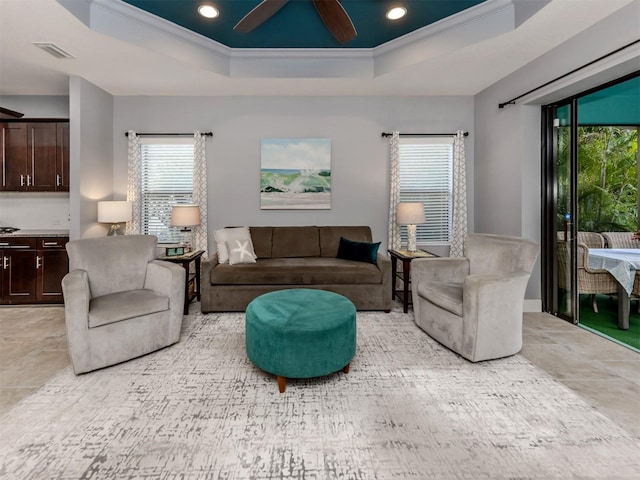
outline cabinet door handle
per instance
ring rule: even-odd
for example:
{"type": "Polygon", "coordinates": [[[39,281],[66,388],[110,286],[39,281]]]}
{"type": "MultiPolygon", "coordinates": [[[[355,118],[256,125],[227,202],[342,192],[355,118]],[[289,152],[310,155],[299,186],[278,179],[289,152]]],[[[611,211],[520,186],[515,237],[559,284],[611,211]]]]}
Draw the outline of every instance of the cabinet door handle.
{"type": "Polygon", "coordinates": [[[0,243],[0,247],[9,246],[9,243],[7,242],[2,242],[4,243],[0,243]]]}
{"type": "MultiPolygon", "coordinates": [[[[31,139],[32,137],[31,148],[32,152],[31,153],[32,157],[31,166],[31,170],[33,174],[36,171],[35,166],[35,143],[36,145],[35,138],[35,128],[31,128],[31,139]]],[[[30,176],[31,175],[27,175],[27,186],[33,185],[33,181],[30,176]],[[31,179],[31,183],[30,185],[30,181],[31,179]]]]}
{"type": "Polygon", "coordinates": [[[57,246],[59,245],[58,242],[43,242],[43,246],[57,246]]]}
{"type": "Polygon", "coordinates": [[[5,128],[3,128],[2,131],[2,185],[6,187],[6,151],[5,132],[5,128]]]}
{"type": "Polygon", "coordinates": [[[60,176],[58,173],[56,176],[56,186],[60,186],[61,185],[60,176]]]}
{"type": "Polygon", "coordinates": [[[27,186],[31,186],[33,183],[31,176],[32,175],[28,175],[26,176],[27,180],[27,186]]]}
{"type": "Polygon", "coordinates": [[[20,186],[24,186],[24,175],[21,174],[20,177],[20,186]]]}
{"type": "Polygon", "coordinates": [[[42,257],[38,256],[36,258],[36,269],[39,269],[42,265],[42,257]]]}
{"type": "Polygon", "coordinates": [[[3,269],[5,269],[5,271],[8,267],[8,263],[9,257],[5,256],[4,258],[3,256],[3,269]]]}

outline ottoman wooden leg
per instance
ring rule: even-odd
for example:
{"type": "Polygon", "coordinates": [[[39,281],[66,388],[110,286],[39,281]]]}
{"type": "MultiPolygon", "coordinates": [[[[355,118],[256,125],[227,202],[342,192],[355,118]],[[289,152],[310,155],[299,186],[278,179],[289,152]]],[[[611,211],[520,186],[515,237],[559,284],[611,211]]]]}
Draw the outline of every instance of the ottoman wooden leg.
{"type": "Polygon", "coordinates": [[[277,375],[277,379],[279,391],[280,393],[284,393],[286,388],[286,377],[278,376],[277,375]]]}
{"type": "Polygon", "coordinates": [[[348,374],[350,369],[350,364],[348,364],[343,368],[343,372],[346,374],[348,374]]]}

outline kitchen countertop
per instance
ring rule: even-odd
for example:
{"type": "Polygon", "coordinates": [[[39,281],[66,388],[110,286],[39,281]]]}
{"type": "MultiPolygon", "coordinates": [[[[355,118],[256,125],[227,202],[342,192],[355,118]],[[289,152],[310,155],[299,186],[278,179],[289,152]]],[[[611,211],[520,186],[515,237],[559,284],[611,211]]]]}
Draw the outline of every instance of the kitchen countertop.
{"type": "Polygon", "coordinates": [[[56,230],[52,229],[42,230],[32,230],[22,229],[12,233],[0,233],[0,237],[69,237],[69,230],[56,230]]]}

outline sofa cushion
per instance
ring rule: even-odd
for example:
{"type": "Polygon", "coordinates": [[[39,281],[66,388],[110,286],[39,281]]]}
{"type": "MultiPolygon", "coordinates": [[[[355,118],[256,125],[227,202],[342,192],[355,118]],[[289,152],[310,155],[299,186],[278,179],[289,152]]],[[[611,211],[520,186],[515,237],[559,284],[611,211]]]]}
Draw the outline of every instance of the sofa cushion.
{"type": "Polygon", "coordinates": [[[271,258],[272,242],[273,227],[264,226],[260,227],[250,227],[250,232],[255,254],[257,258],[271,258]]]}
{"type": "Polygon", "coordinates": [[[377,254],[381,242],[372,243],[368,242],[357,242],[341,237],[337,255],[337,258],[362,262],[371,263],[375,265],[377,264],[377,254]]]}
{"type": "Polygon", "coordinates": [[[139,289],[109,294],[92,298],[90,302],[88,320],[89,324],[89,328],[92,328],[132,318],[164,311],[169,309],[169,297],[159,295],[148,289],[139,289]]]}
{"type": "Polygon", "coordinates": [[[241,264],[237,265],[221,264],[216,265],[211,272],[211,285],[311,285],[348,284],[380,284],[382,280],[382,273],[376,266],[368,263],[333,258],[311,257],[302,258],[284,258],[258,259],[255,264],[241,264]]]}
{"type": "Polygon", "coordinates": [[[463,312],[463,286],[461,283],[424,281],[419,284],[417,292],[420,297],[424,298],[435,305],[448,311],[458,316],[462,316],[463,312]]]}
{"type": "Polygon", "coordinates": [[[218,255],[218,261],[221,263],[227,263],[229,260],[229,253],[226,244],[226,242],[233,240],[251,240],[249,229],[249,227],[243,227],[223,228],[214,231],[214,236],[216,243],[216,248],[218,255]]]}
{"type": "Polygon", "coordinates": [[[320,249],[322,257],[336,257],[338,250],[341,236],[354,241],[363,242],[372,242],[371,230],[369,226],[319,226],[319,231],[320,249]]]}
{"type": "Polygon", "coordinates": [[[251,239],[246,239],[244,240],[232,240],[226,242],[226,246],[229,256],[229,264],[232,265],[246,263],[255,263],[256,259],[251,239]]]}
{"type": "Polygon", "coordinates": [[[318,227],[314,226],[297,226],[293,227],[273,227],[271,258],[308,257],[320,257],[320,251],[318,227]]]}

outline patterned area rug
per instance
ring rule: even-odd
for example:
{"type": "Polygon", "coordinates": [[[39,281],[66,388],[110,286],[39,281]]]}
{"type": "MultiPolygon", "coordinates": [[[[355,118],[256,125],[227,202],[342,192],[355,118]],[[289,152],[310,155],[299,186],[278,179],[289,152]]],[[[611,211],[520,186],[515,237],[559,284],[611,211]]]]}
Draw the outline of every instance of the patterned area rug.
{"type": "Polygon", "coordinates": [[[640,468],[640,440],[628,434],[520,355],[473,365],[439,345],[415,326],[411,314],[358,313],[358,350],[349,374],[339,373],[311,380],[289,380],[285,394],[279,394],[275,378],[254,368],[244,353],[244,314],[188,315],[185,319],[181,342],[159,352],[93,373],[75,377],[69,367],[0,419],[0,477],[8,479],[374,479],[529,479],[576,478],[635,478],[640,468]]]}

